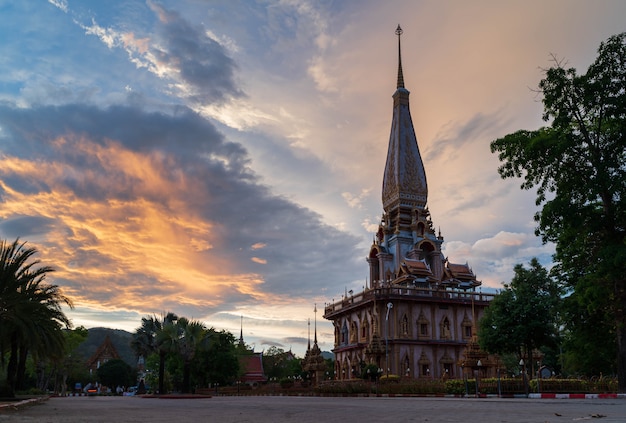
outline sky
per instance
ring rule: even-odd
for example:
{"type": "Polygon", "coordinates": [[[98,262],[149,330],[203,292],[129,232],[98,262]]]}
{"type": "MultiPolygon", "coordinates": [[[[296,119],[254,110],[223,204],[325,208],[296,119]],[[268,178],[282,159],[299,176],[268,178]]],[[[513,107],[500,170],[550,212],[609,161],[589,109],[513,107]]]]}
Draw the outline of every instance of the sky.
{"type": "Polygon", "coordinates": [[[520,190],[521,180],[502,180],[497,173],[498,158],[489,151],[490,142],[514,131],[544,126],[538,85],[545,70],[559,60],[583,73],[595,58],[600,42],[626,29],[626,2],[619,0],[428,1],[324,0],[147,0],[28,0],[19,2],[0,0],[0,238],[11,242],[17,238],[38,249],[38,260],[57,269],[46,281],[60,286],[76,307],[64,309],[75,325],[136,330],[142,317],[172,312],[239,336],[258,351],[275,346],[302,356],[316,328],[320,349],[333,349],[332,325],[323,319],[323,307],[349,290],[360,291],[367,283],[367,254],[382,213],[381,191],[397,72],[397,24],[402,25],[402,63],[415,128],[428,179],[430,209],[434,225],[444,235],[444,253],[452,262],[469,263],[486,291],[511,280],[513,266],[536,257],[549,267],[554,248],[534,236],[535,192],[520,190]]]}

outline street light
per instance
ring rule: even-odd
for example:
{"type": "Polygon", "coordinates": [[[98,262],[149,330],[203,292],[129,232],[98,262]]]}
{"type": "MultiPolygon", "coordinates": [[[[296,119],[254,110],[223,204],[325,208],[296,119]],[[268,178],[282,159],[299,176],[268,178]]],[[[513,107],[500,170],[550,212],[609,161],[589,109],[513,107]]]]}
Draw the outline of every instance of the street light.
{"type": "Polygon", "coordinates": [[[541,364],[538,360],[537,363],[537,390],[539,394],[541,391],[541,364]]]}
{"type": "Polygon", "coordinates": [[[501,376],[500,371],[501,371],[499,363],[498,364],[497,370],[498,386],[498,397],[500,398],[502,397],[501,388],[501,376]]]}
{"type": "Polygon", "coordinates": [[[528,396],[528,388],[526,379],[525,364],[523,359],[524,358],[520,359],[519,363],[521,370],[523,381],[524,387],[524,391],[527,398],[528,396]]]}
{"type": "Polygon", "coordinates": [[[386,359],[387,375],[387,379],[389,375],[389,355],[388,346],[388,342],[389,322],[388,324],[389,313],[393,305],[390,301],[388,304],[387,302],[386,323],[386,359]]]}
{"type": "Polygon", "coordinates": [[[480,394],[479,389],[479,384],[480,370],[482,366],[482,363],[480,359],[479,359],[476,364],[477,369],[476,372],[475,385],[476,383],[476,397],[479,397],[480,394]]]}
{"type": "Polygon", "coordinates": [[[461,365],[463,376],[465,388],[465,397],[467,397],[469,396],[468,379],[465,369],[465,363],[464,361],[461,365]]]}

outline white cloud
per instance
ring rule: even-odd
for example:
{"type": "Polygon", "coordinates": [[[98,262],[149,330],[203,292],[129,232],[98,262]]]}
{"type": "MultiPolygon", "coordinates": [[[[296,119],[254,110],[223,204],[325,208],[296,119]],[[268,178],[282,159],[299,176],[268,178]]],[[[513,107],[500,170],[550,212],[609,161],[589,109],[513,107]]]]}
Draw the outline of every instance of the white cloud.
{"type": "Polygon", "coordinates": [[[68,5],[67,0],[48,0],[48,2],[61,10],[65,13],[69,12],[68,11],[68,5]]]}
{"type": "Polygon", "coordinates": [[[539,238],[530,233],[514,233],[501,231],[487,238],[479,239],[472,243],[457,241],[444,242],[443,253],[452,262],[468,262],[480,280],[488,287],[500,287],[501,282],[509,282],[513,274],[513,267],[517,264],[527,264],[533,257],[537,257],[544,266],[551,267],[551,257],[554,252],[554,246],[550,244],[544,245],[539,238]]]}

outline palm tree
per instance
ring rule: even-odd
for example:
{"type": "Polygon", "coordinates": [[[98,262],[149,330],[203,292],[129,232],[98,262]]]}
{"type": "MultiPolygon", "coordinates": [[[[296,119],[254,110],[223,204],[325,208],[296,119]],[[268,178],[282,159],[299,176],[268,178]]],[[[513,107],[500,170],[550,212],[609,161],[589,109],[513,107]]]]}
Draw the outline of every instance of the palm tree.
{"type": "Polygon", "coordinates": [[[70,327],[71,323],[61,309],[63,303],[73,308],[71,300],[62,294],[58,286],[44,283],[46,275],[55,270],[48,266],[35,268],[41,261],[31,259],[38,251],[34,248],[28,248],[17,239],[11,244],[5,241],[0,241],[0,364],[4,367],[7,352],[9,357],[6,368],[8,395],[14,395],[15,389],[20,386],[24,378],[26,358],[30,353],[36,361],[61,356],[64,350],[65,339],[62,332],[62,327],[70,327]]]}
{"type": "Polygon", "coordinates": [[[181,317],[177,323],[180,335],[178,343],[178,351],[183,361],[183,393],[188,393],[190,390],[190,376],[191,364],[199,348],[208,343],[208,338],[206,329],[202,323],[194,320],[190,321],[187,318],[181,317]]]}
{"type": "Polygon", "coordinates": [[[175,324],[178,319],[177,315],[171,312],[167,312],[160,321],[156,316],[142,318],[142,324],[133,335],[133,339],[131,344],[137,356],[144,356],[145,358],[154,353],[159,353],[159,361],[158,392],[163,395],[164,391],[165,361],[168,353],[174,350],[177,336],[175,336],[175,324]]]}
{"type": "Polygon", "coordinates": [[[156,316],[151,316],[147,317],[143,317],[141,326],[135,330],[131,342],[131,346],[138,358],[141,357],[147,358],[151,354],[157,351],[156,336],[157,331],[160,330],[161,325],[156,316]]]}
{"type": "Polygon", "coordinates": [[[166,359],[169,354],[177,352],[178,346],[179,332],[176,323],[178,319],[178,316],[171,312],[166,314],[163,319],[162,326],[156,337],[159,356],[159,394],[165,394],[164,375],[165,377],[165,363],[166,359]]]}

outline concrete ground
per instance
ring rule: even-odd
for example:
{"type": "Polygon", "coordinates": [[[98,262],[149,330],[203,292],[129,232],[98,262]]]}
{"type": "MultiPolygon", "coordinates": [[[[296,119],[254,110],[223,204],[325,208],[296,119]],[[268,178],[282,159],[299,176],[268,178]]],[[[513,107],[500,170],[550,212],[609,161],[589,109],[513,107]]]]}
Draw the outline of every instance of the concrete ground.
{"type": "Polygon", "coordinates": [[[592,420],[604,423],[615,422],[626,423],[626,399],[528,399],[476,398],[405,398],[383,397],[330,397],[230,396],[194,399],[123,397],[74,397],[52,398],[42,402],[17,409],[5,408],[0,411],[0,423],[9,422],[63,423],[136,422],[142,421],[154,423],[191,422],[245,423],[293,422],[302,423],[421,422],[548,423],[592,420]]]}

